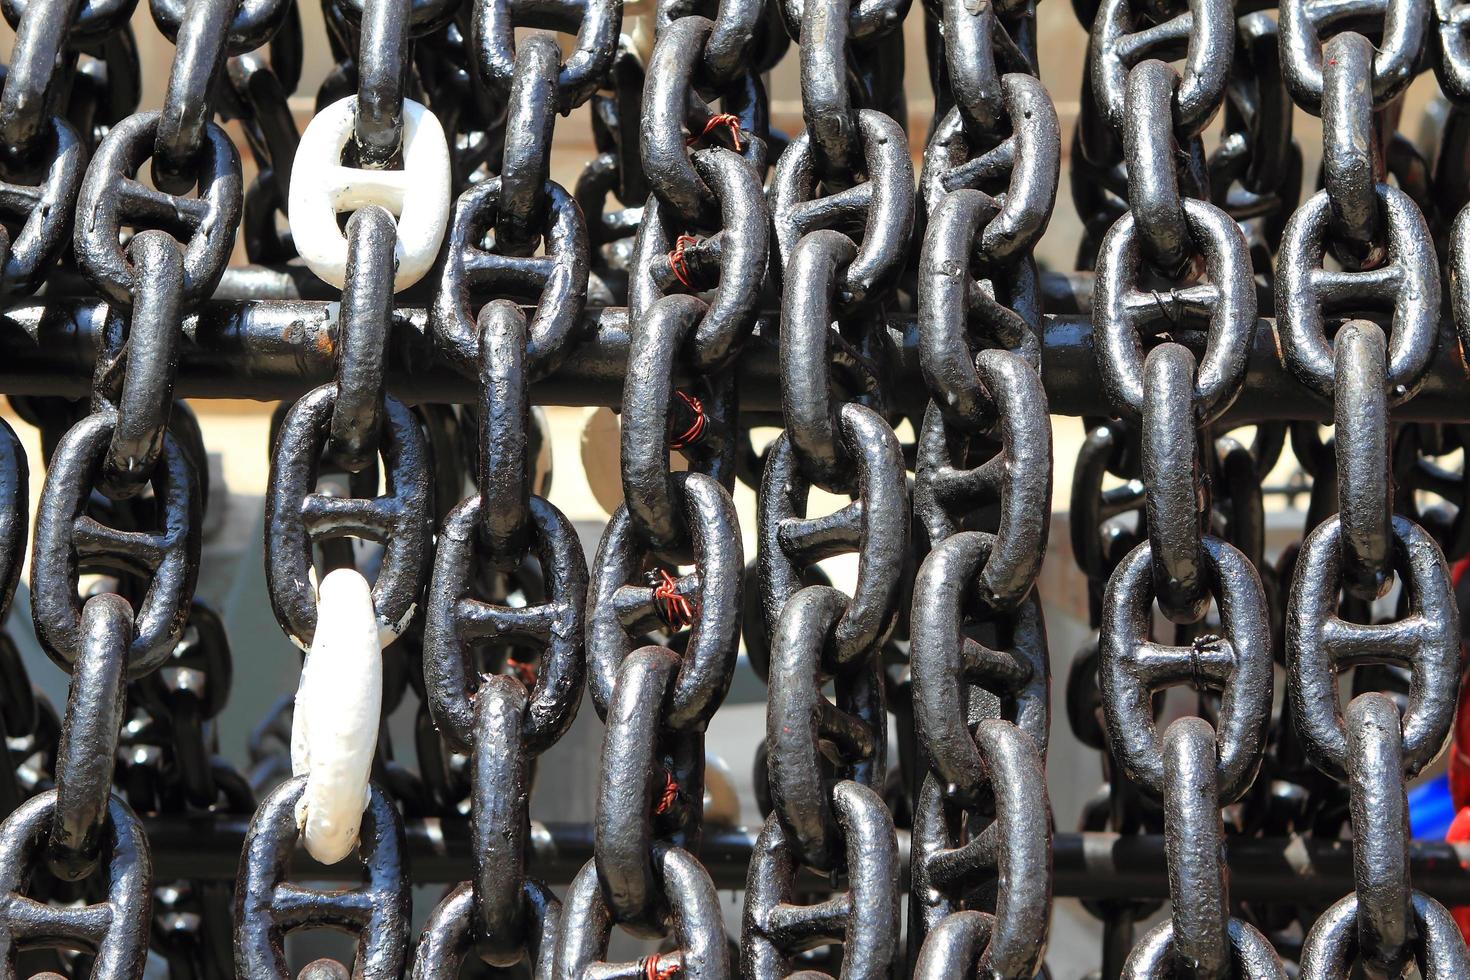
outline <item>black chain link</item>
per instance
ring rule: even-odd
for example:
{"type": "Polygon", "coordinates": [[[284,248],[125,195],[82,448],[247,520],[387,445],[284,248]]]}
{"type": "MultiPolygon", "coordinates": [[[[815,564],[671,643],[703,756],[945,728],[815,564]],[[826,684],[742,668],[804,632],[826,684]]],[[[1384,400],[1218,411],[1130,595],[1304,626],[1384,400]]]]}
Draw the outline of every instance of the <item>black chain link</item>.
{"type": "MultiPolygon", "coordinates": [[[[159,110],[138,111],[143,72],[126,0],[5,0],[16,39],[0,90],[0,385],[41,436],[45,483],[35,509],[27,599],[40,648],[71,677],[63,712],[32,690],[15,640],[0,632],[0,940],[6,975],[225,978],[638,978],[1046,976],[1054,894],[1079,896],[1103,923],[1100,977],[1426,977],[1470,977],[1457,914],[1470,851],[1425,852],[1409,833],[1409,781],[1431,771],[1454,734],[1464,660],[1455,586],[1470,548],[1465,350],[1470,350],[1470,207],[1470,97],[1470,5],[1441,1],[1075,0],[1089,39],[1069,166],[1083,273],[1052,272],[1039,259],[1060,187],[1063,128],[1040,71],[1051,56],[1034,0],[925,0],[922,12],[935,114],[913,146],[904,79],[905,1],[333,0],[322,4],[332,65],[304,131],[293,102],[312,39],[291,0],[148,0],[153,24],[175,46],[159,110]],[[237,655],[256,657],[194,593],[214,515],[202,431],[182,395],[279,399],[264,517],[266,589],[281,630],[304,654],[301,688],[255,728],[248,772],[219,753],[237,655]],[[1043,609],[1069,599],[1046,560],[1052,517],[1054,411],[1086,420],[1069,490],[1069,539],[1091,636],[1070,665],[1061,702],[1077,741],[1100,752],[1104,784],[1070,834],[1054,825],[1047,780],[1053,669],[1043,609]],[[619,504],[589,566],[578,525],[550,501],[539,403],[616,407],[619,504]],[[531,820],[538,766],[572,729],[585,693],[605,726],[591,823],[531,820]],[[735,829],[710,731],[747,664],[768,687],[754,782],[762,826],[735,829]],[[553,179],[558,114],[588,113],[594,150],[571,192],[553,179]],[[1409,85],[1432,68],[1446,104],[1431,146],[1398,132],[1409,85]],[[286,935],[327,927],[353,936],[351,960],[294,963],[286,935]],[[766,84],[783,58],[796,64],[803,132],[783,134],[766,84]],[[1321,117],[1321,169],[1303,202],[1295,112],[1321,117]],[[1306,500],[1302,543],[1278,547],[1274,496],[1306,500]],[[449,883],[413,940],[413,886],[449,883]],[[1290,852],[1269,874],[1232,876],[1256,846],[1290,852]],[[716,887],[744,888],[736,942],[716,887]],[[415,718],[410,754],[386,721],[401,705],[415,718]],[[756,490],[755,524],[742,529],[740,481],[756,490]],[[1301,475],[1274,485],[1288,437],[1301,475]]],[[[26,563],[29,470],[20,437],[0,421],[0,623],[26,563]]]]}

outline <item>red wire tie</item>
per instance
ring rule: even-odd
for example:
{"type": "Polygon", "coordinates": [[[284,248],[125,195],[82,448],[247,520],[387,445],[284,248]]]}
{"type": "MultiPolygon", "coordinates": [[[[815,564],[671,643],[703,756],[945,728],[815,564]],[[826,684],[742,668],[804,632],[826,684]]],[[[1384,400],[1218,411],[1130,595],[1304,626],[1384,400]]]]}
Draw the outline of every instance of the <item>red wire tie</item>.
{"type": "Polygon", "coordinates": [[[658,569],[657,574],[661,579],[655,586],[653,592],[654,600],[659,606],[661,616],[671,628],[678,629],[689,623],[693,617],[692,607],[687,598],[677,592],[678,582],[664,569],[658,569]]]}
{"type": "Polygon", "coordinates": [[[736,152],[742,152],[741,140],[740,136],[742,129],[738,116],[727,113],[720,113],[711,116],[707,121],[700,135],[690,137],[686,142],[691,145],[710,134],[713,130],[726,126],[730,131],[732,142],[736,152]]]}
{"type": "Polygon", "coordinates": [[[641,963],[641,968],[646,980],[668,980],[679,972],[681,967],[678,960],[660,968],[659,963],[662,954],[655,953],[644,958],[641,963]]]}
{"type": "Polygon", "coordinates": [[[665,777],[666,783],[661,797],[655,809],[655,814],[663,814],[670,810],[677,796],[679,787],[671,775],[666,772],[665,777]]]}
{"type": "Polygon", "coordinates": [[[517,660],[510,660],[509,665],[523,684],[528,689],[534,687],[537,677],[535,665],[531,663],[517,660]]]}
{"type": "Polygon", "coordinates": [[[706,417],[699,399],[679,389],[675,389],[674,393],[676,397],[680,398],[695,416],[686,430],[670,442],[671,448],[678,450],[694,444],[701,438],[706,426],[706,417]]]}
{"type": "Polygon", "coordinates": [[[671,270],[678,281],[687,288],[693,288],[690,278],[685,250],[689,247],[697,244],[698,239],[690,235],[682,234],[676,239],[675,248],[668,253],[668,259],[671,270]]]}

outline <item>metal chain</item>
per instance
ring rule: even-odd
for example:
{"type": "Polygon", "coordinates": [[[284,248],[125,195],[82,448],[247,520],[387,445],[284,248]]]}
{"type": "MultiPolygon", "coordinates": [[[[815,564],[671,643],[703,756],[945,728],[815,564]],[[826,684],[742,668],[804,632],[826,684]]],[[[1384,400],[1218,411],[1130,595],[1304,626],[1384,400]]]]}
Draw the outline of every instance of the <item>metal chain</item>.
{"type": "Polygon", "coordinates": [[[1048,977],[1055,895],[1077,895],[1103,923],[1098,977],[1469,977],[1470,849],[1427,851],[1410,833],[1409,781],[1431,772],[1456,729],[1463,656],[1456,586],[1470,548],[1464,353],[1470,344],[1470,5],[1436,1],[1074,0],[1089,39],[1068,176],[1082,231],[1075,274],[1042,267],[1063,167],[1062,123],[1041,75],[1048,40],[1034,0],[928,0],[921,6],[935,114],[915,126],[905,85],[905,1],[331,0],[322,4],[331,67],[303,128],[294,99],[313,38],[291,0],[148,0],[152,22],[175,47],[158,110],[138,111],[143,78],[128,0],[7,0],[15,41],[0,93],[0,389],[41,436],[44,485],[32,519],[22,438],[0,421],[0,623],[29,556],[28,604],[38,645],[70,678],[62,711],[32,690],[18,642],[0,632],[0,943],[7,976],[250,978],[709,978],[1048,977]],[[299,687],[254,728],[245,770],[219,752],[237,658],[256,655],[195,592],[214,504],[202,428],[183,396],[277,399],[263,521],[265,589],[284,636],[302,653],[299,687]],[[1053,669],[1045,619],[1068,590],[1047,554],[1054,502],[1053,413],[1085,420],[1066,516],[1089,636],[1058,692],[1073,736],[1099,755],[1103,783],[1071,833],[1056,826],[1048,785],[1053,669]],[[621,495],[589,565],[581,526],[551,502],[542,403],[616,407],[621,495]],[[532,820],[538,763],[572,731],[585,694],[604,727],[593,816],[585,826],[532,820]],[[747,666],[767,685],[753,783],[762,825],[732,828],[712,732],[747,666]],[[1407,89],[1431,68],[1446,103],[1432,145],[1399,132],[1407,89]],[[572,112],[590,118],[592,151],[570,191],[552,178],[572,112]],[[768,84],[784,59],[798,69],[802,132],[782,133],[768,84]],[[1305,200],[1296,111],[1321,117],[1321,170],[1305,200]],[[298,963],[293,932],[348,932],[350,957],[298,963]],[[1303,542],[1279,547],[1274,496],[1305,500],[1303,542]],[[1269,874],[1231,874],[1255,854],[1276,857],[1269,874]],[[740,482],[755,490],[755,523],[743,528],[740,482]],[[413,717],[412,745],[394,743],[398,711],[413,717]],[[1301,474],[1274,485],[1288,442],[1301,474]],[[449,885],[415,918],[415,889],[449,885]]]}

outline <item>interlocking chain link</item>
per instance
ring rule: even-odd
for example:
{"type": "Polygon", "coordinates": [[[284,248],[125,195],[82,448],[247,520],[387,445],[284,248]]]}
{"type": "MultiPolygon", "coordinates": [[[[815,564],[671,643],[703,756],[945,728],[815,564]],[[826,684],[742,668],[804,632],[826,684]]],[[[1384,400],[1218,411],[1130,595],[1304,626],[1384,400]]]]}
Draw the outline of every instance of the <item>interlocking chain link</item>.
{"type": "Polygon", "coordinates": [[[28,607],[39,648],[70,677],[62,711],[32,690],[16,638],[0,635],[0,943],[5,976],[440,979],[513,973],[543,980],[1049,977],[1048,950],[1081,946],[1077,923],[1053,924],[1054,895],[1077,895],[1102,923],[1099,978],[1467,977],[1464,850],[1428,863],[1410,831],[1410,781],[1430,775],[1457,728],[1464,655],[1456,590],[1470,553],[1465,351],[1470,351],[1470,5],[1441,1],[1073,0],[1089,39],[1067,169],[1081,228],[1073,274],[1043,267],[1064,161],[1061,118],[1040,74],[1049,49],[1034,0],[844,0],[323,0],[329,70],[308,120],[294,99],[313,38],[291,0],[148,0],[152,23],[174,45],[160,107],[139,110],[143,75],[128,0],[6,0],[15,42],[0,88],[0,388],[41,435],[44,486],[32,513],[22,438],[0,420],[0,624],[29,557],[28,607]],[[247,769],[219,754],[236,650],[256,655],[195,592],[214,515],[204,434],[180,393],[277,399],[263,518],[264,586],[285,639],[302,653],[300,687],[254,729],[247,769]],[[598,535],[551,502],[542,402],[616,407],[619,502],[598,535]],[[1098,752],[1103,783],[1071,833],[1051,813],[1053,666],[1047,623],[1072,597],[1091,631],[1057,695],[1076,741],[1098,752]],[[585,695],[602,745],[590,822],[532,821],[538,767],[573,735],[585,695]],[[752,783],[759,825],[734,827],[720,743],[747,668],[767,686],[752,783]],[[1055,486],[1053,410],[1085,421],[1066,506],[1078,596],[1047,557],[1055,486]],[[1431,70],[1444,102],[1431,146],[1399,132],[1409,86],[1431,70]],[[905,21],[924,31],[934,115],[910,120],[905,21]],[[557,116],[588,116],[594,153],[564,188],[557,116]],[[783,133],[769,86],[783,60],[797,69],[801,132],[783,133]],[[1280,893],[1230,871],[1271,847],[1292,855],[1280,893]],[[301,963],[296,933],[347,932],[352,952],[301,963]],[[1306,498],[1302,541],[1282,547],[1277,495],[1306,498]],[[1296,143],[1297,111],[1321,118],[1320,154],[1296,143]],[[1289,457],[1302,472],[1282,490],[1270,474],[1289,457]],[[413,718],[412,745],[394,743],[398,710],[413,718]],[[414,916],[415,890],[449,885],[414,916]]]}

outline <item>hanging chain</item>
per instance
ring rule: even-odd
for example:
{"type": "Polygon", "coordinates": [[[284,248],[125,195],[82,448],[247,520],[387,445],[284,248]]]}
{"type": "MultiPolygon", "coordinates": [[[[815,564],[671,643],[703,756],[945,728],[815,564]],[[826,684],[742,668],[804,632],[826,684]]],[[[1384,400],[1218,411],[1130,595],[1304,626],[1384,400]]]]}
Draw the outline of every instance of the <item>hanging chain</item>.
{"type": "Polygon", "coordinates": [[[1041,71],[1054,55],[1034,0],[859,0],[323,0],[328,70],[307,119],[296,96],[315,39],[291,0],[148,0],[153,25],[173,46],[160,108],[140,111],[143,75],[130,0],[12,0],[0,6],[16,37],[0,90],[0,388],[39,434],[45,483],[32,511],[22,437],[0,420],[0,626],[29,560],[25,602],[40,649],[69,676],[61,710],[32,688],[17,621],[0,638],[0,949],[7,976],[444,980],[512,971],[541,979],[1034,978],[1077,958],[1079,923],[1052,919],[1055,896],[1078,896],[1101,923],[1100,978],[1470,977],[1470,850],[1427,851],[1411,830],[1412,792],[1462,730],[1459,586],[1470,552],[1465,350],[1470,350],[1470,5],[1444,1],[1073,0],[1088,41],[1070,143],[1041,71]],[[265,637],[231,635],[223,609],[195,599],[210,524],[225,509],[189,395],[276,399],[262,535],[265,591],[284,638],[301,654],[299,684],[253,730],[244,769],[220,752],[237,660],[253,666],[265,637]],[[618,502],[598,534],[551,502],[543,403],[615,407],[618,502]],[[1052,815],[1053,691],[1049,627],[1072,606],[1089,631],[1056,695],[1075,740],[1098,754],[1102,784],[1071,829],[1052,815]],[[766,686],[747,830],[730,811],[722,753],[753,672],[766,686]],[[572,826],[543,803],[578,724],[602,742],[590,822],[572,826]],[[1055,415],[1084,420],[1065,505],[1074,574],[1052,549],[1055,415]],[[1046,263],[1064,156],[1080,227],[1073,274],[1046,263]],[[904,24],[925,35],[933,118],[910,120],[904,24]],[[1428,143],[1400,132],[1409,86],[1429,71],[1442,98],[1428,143]],[[574,184],[560,176],[571,115],[590,120],[589,153],[574,184]],[[300,963],[297,933],[346,932],[336,956],[300,963]],[[1302,114],[1320,118],[1321,154],[1296,142],[1302,114]],[[1282,518],[1302,503],[1302,541],[1283,546],[1282,518]],[[800,74],[794,92],[767,92],[784,61],[800,74]],[[448,886],[416,912],[420,885],[448,886]]]}

